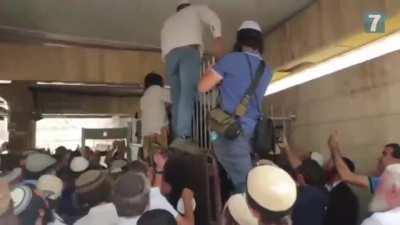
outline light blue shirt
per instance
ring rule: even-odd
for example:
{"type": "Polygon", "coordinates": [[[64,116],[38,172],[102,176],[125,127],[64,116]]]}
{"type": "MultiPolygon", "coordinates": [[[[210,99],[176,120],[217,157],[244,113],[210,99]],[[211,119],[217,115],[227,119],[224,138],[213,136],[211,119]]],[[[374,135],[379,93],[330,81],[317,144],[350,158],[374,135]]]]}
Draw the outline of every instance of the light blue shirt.
{"type": "MultiPolygon", "coordinates": [[[[236,107],[240,102],[251,82],[255,77],[256,71],[262,59],[260,55],[247,52],[234,52],[226,55],[216,63],[213,67],[214,72],[222,78],[222,83],[219,87],[220,96],[222,101],[222,107],[226,112],[233,113],[236,107]],[[248,62],[246,58],[248,56],[251,66],[251,72],[250,70],[248,62]]],[[[265,70],[256,90],[256,94],[257,98],[253,95],[248,108],[247,112],[243,118],[241,118],[241,123],[243,132],[248,135],[253,135],[255,127],[260,116],[260,112],[262,109],[262,101],[268,85],[271,80],[271,69],[266,65],[265,70]]]]}

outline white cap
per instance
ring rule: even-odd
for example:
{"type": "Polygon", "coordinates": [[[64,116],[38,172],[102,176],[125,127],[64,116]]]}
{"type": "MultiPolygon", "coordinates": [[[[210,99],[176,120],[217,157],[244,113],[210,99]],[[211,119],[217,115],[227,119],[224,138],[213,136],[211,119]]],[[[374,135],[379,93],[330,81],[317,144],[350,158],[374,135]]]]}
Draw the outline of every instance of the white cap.
{"type": "Polygon", "coordinates": [[[247,192],[250,196],[257,204],[266,209],[270,211],[276,212],[280,212],[289,210],[293,205],[296,199],[297,195],[297,191],[296,184],[289,174],[283,170],[277,167],[265,165],[263,166],[259,166],[254,168],[249,172],[247,180],[247,192]]]}
{"type": "Polygon", "coordinates": [[[258,221],[256,217],[252,214],[247,204],[244,194],[236,194],[231,196],[227,202],[226,207],[228,208],[231,215],[236,222],[240,225],[258,225],[258,221]]]}
{"type": "Polygon", "coordinates": [[[56,160],[52,157],[49,155],[41,153],[33,153],[29,154],[26,160],[26,169],[31,172],[40,172],[55,164],[56,162],[56,160]]]}
{"type": "Polygon", "coordinates": [[[311,159],[315,161],[322,167],[324,166],[324,158],[322,154],[318,152],[312,152],[310,156],[311,159]]]}
{"type": "Polygon", "coordinates": [[[247,29],[251,29],[256,30],[260,32],[262,32],[262,30],[260,26],[257,22],[250,20],[248,20],[243,22],[238,30],[247,29]]]}
{"type": "Polygon", "coordinates": [[[17,215],[21,214],[21,213],[27,209],[32,199],[33,193],[32,195],[32,191],[28,186],[22,185],[15,187],[11,192],[11,198],[13,201],[14,213],[17,215]]]}
{"type": "Polygon", "coordinates": [[[61,195],[63,188],[63,182],[57,177],[53,175],[44,175],[40,177],[37,184],[37,189],[45,194],[46,194],[49,199],[54,200],[58,199],[61,195]]]}
{"type": "Polygon", "coordinates": [[[185,4],[190,4],[190,1],[188,0],[178,0],[177,2],[177,6],[179,6],[185,4]]]}
{"type": "Polygon", "coordinates": [[[76,173],[85,171],[89,166],[89,161],[85,158],[81,156],[80,156],[73,158],[70,164],[70,167],[71,171],[76,172],[76,173]]]}

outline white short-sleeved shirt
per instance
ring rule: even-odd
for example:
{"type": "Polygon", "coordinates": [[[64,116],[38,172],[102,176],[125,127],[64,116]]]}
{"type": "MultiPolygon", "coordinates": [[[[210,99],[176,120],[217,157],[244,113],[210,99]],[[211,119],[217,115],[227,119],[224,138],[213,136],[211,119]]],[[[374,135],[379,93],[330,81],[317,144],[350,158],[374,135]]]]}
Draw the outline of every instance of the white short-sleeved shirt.
{"type": "MultiPolygon", "coordinates": [[[[163,209],[171,213],[174,217],[175,218],[177,218],[179,214],[168,201],[161,193],[158,187],[152,187],[150,191],[150,202],[149,206],[147,210],[159,209],[163,209]]],[[[141,216],[136,216],[138,217],[134,217],[128,218],[120,217],[119,220],[118,225],[136,225],[140,217],[141,216]]]]}
{"type": "Polygon", "coordinates": [[[162,128],[168,125],[168,121],[166,109],[166,103],[171,103],[170,96],[170,91],[157,85],[153,85],[148,88],[145,92],[143,96],[140,101],[140,106],[142,114],[142,134],[143,136],[155,134],[160,134],[161,128],[162,128]]]}
{"type": "Polygon", "coordinates": [[[115,225],[117,224],[119,219],[115,206],[111,203],[101,205],[97,206],[90,209],[88,214],[73,224],[76,225],[115,225]]]}
{"type": "Polygon", "coordinates": [[[150,203],[149,208],[150,210],[157,209],[163,209],[171,213],[174,217],[175,218],[177,218],[179,214],[174,208],[168,201],[161,193],[159,188],[157,187],[152,187],[150,193],[150,203]]]}
{"type": "Polygon", "coordinates": [[[375,213],[368,218],[364,220],[362,224],[360,225],[396,225],[400,224],[400,207],[396,208],[386,212],[383,212],[375,213]]]}
{"type": "Polygon", "coordinates": [[[221,37],[221,22],[219,18],[216,13],[204,5],[192,5],[188,7],[181,10],[170,17],[165,21],[161,33],[161,39],[162,59],[172,50],[176,48],[191,45],[199,45],[202,53],[203,45],[203,39],[202,41],[203,33],[203,24],[208,25],[212,34],[214,38],[221,37]]]}

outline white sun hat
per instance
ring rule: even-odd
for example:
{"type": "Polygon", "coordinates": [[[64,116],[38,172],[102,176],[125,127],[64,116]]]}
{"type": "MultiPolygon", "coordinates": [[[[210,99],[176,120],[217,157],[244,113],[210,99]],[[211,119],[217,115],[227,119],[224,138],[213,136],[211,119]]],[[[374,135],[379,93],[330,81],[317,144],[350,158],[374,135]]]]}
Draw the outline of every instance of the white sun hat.
{"type": "Polygon", "coordinates": [[[236,222],[240,225],[258,225],[258,221],[256,217],[252,214],[247,204],[245,194],[236,194],[231,196],[227,202],[226,207],[228,208],[231,215],[236,222]]]}
{"type": "Polygon", "coordinates": [[[265,165],[263,166],[259,166],[254,168],[249,172],[247,180],[247,193],[251,199],[257,203],[260,206],[272,212],[276,212],[278,213],[287,211],[291,209],[296,200],[297,196],[297,189],[296,184],[289,174],[280,168],[273,166],[265,165]]]}

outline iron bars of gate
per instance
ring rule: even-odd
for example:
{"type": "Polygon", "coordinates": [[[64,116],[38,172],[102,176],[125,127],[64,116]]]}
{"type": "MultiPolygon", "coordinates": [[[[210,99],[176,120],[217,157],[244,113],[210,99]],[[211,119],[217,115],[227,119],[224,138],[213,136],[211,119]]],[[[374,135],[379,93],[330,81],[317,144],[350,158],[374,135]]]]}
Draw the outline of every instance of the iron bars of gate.
{"type": "MultiPolygon", "coordinates": [[[[210,130],[209,126],[207,122],[207,115],[209,111],[215,107],[217,103],[218,91],[214,89],[206,93],[199,93],[197,98],[195,102],[194,112],[192,123],[193,136],[194,142],[198,144],[200,148],[208,150],[212,150],[212,144],[209,137],[210,130]]],[[[201,77],[208,68],[215,63],[215,58],[208,56],[204,56],[202,62],[202,66],[200,76],[201,77]]]]}

